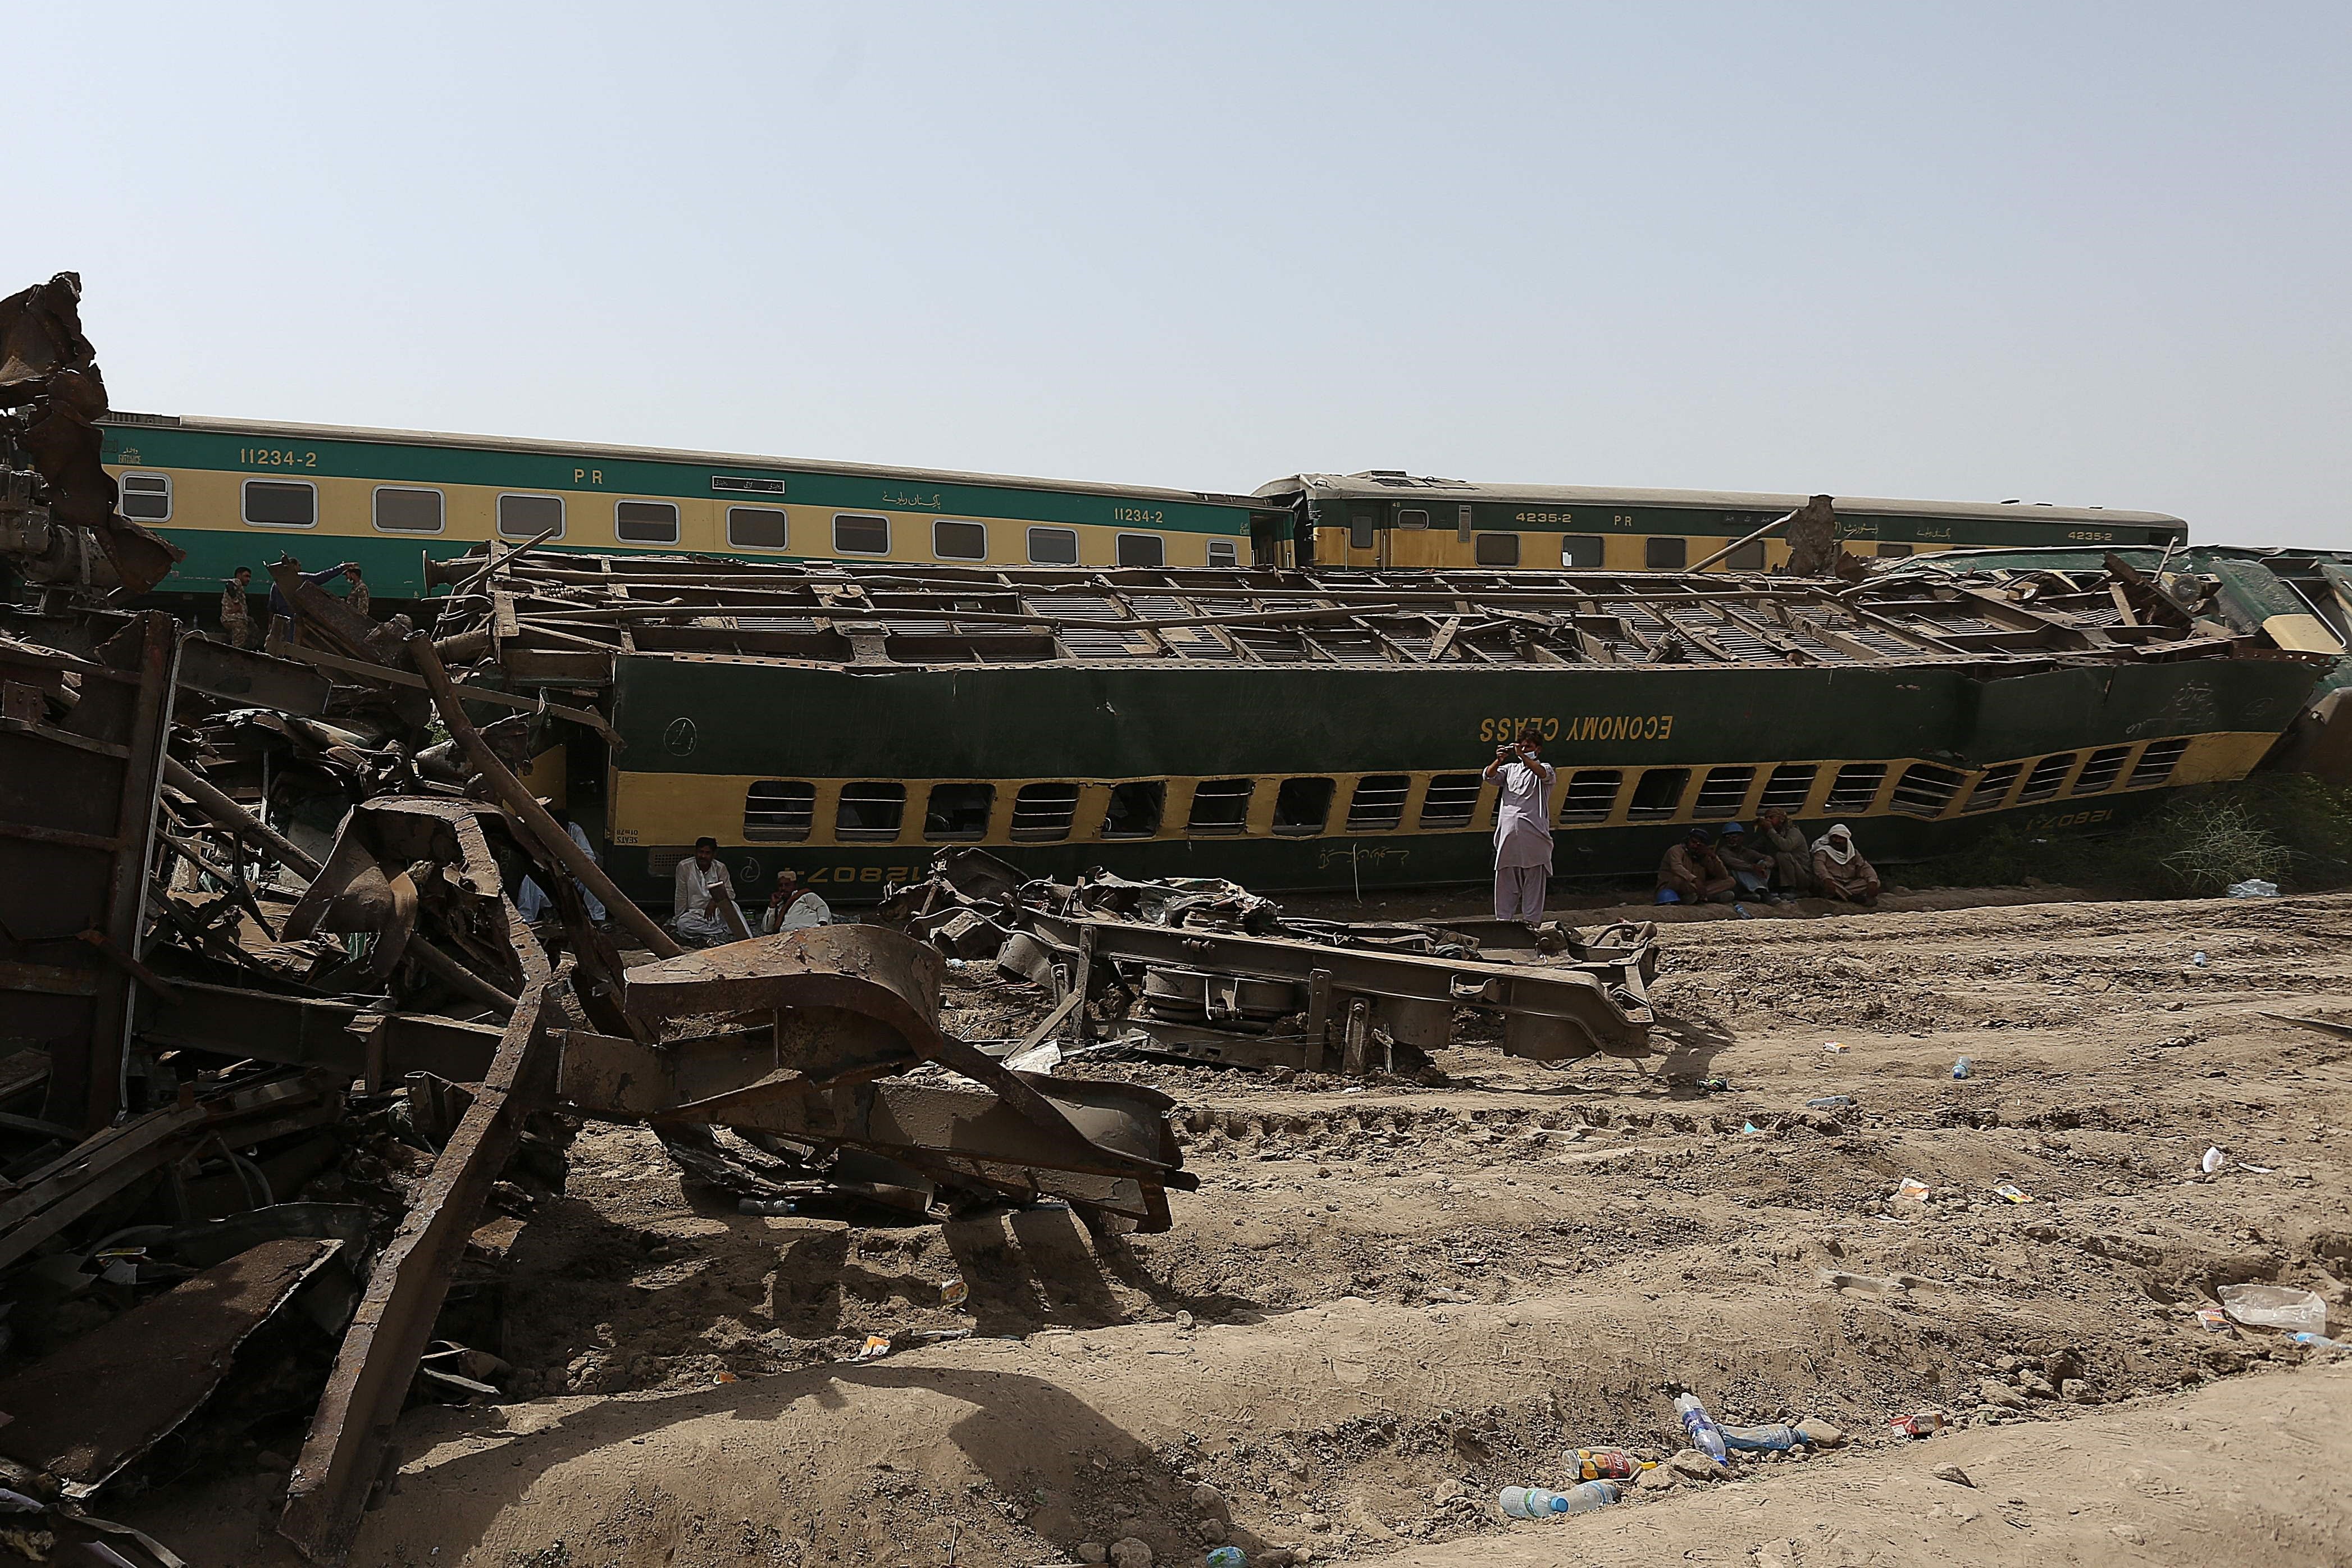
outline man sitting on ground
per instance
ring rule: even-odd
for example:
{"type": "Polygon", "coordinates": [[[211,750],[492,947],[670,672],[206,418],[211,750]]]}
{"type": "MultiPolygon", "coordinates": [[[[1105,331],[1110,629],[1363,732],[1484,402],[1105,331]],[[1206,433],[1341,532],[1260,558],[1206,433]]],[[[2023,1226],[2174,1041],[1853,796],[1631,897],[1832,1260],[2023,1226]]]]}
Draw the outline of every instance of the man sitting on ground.
{"type": "Polygon", "coordinates": [[[1771,858],[1773,864],[1772,882],[1784,900],[1806,895],[1813,890],[1811,850],[1801,830],[1791,822],[1786,811],[1774,806],[1759,815],[1758,847],[1771,858]]]}
{"type": "Polygon", "coordinates": [[[1658,887],[1656,903],[1696,903],[1731,900],[1738,885],[1713,847],[1710,835],[1703,827],[1692,826],[1683,841],[1669,847],[1662,858],[1657,874],[1658,887]]]}
{"type": "Polygon", "coordinates": [[[674,875],[673,929],[681,941],[692,946],[707,946],[736,941],[740,912],[721,905],[733,905],[734,896],[727,868],[718,857],[716,838],[705,837],[697,839],[693,854],[678,860],[674,875]]]}
{"type": "Polygon", "coordinates": [[[1717,858],[1734,879],[1738,896],[1762,898],[1768,901],[1779,901],[1779,896],[1770,889],[1775,858],[1759,847],[1751,847],[1742,823],[1733,822],[1723,826],[1717,844],[1717,858]]]}
{"type": "Polygon", "coordinates": [[[798,887],[796,872],[787,867],[778,872],[776,885],[761,922],[761,932],[770,934],[830,923],[830,909],[821,896],[798,887]]]}
{"type": "Polygon", "coordinates": [[[1812,843],[1814,879],[1823,897],[1874,907],[1881,891],[1881,881],[1872,865],[1861,856],[1846,826],[1840,824],[1812,843]]]}

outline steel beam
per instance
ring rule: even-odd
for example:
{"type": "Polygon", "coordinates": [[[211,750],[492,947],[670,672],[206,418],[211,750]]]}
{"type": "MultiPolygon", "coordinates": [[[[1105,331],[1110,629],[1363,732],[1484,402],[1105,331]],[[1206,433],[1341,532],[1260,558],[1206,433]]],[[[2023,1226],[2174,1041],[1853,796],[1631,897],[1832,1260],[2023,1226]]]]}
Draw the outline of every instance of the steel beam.
{"type": "Polygon", "coordinates": [[[488,1193],[517,1145],[528,1103],[551,1086],[554,1065],[541,1016],[546,981],[535,978],[525,989],[488,1073],[394,1237],[372,1268],[368,1287],[345,1337],[291,1478],[279,1531],[313,1562],[340,1564],[347,1555],[452,1276],[488,1193]]]}
{"type": "Polygon", "coordinates": [[[365,1078],[377,1086],[412,1071],[427,1071],[455,1082],[478,1082],[489,1068],[503,1033],[499,1027],[418,1013],[368,1014],[351,1003],[295,996],[174,979],[175,1002],[149,994],[139,998],[135,1035],[152,1045],[197,1049],[226,1056],[331,1071],[341,1079],[365,1078]]]}

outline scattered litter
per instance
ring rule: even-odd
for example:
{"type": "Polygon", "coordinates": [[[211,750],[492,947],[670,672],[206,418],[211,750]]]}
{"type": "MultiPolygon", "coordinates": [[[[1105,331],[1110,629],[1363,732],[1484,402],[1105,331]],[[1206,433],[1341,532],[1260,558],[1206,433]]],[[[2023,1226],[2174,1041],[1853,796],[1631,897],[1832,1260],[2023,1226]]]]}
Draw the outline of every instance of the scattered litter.
{"type": "Polygon", "coordinates": [[[1976,1484],[1961,1468],[1956,1465],[1945,1465],[1931,1472],[1933,1478],[1967,1488],[1974,1489],[1976,1484]]]}
{"type": "Polygon", "coordinates": [[[1832,1054],[1847,1054],[1851,1047],[1843,1044],[1835,1042],[1826,1042],[1822,1047],[1824,1052],[1832,1054]]]}
{"type": "Polygon", "coordinates": [[[1853,1097],[1846,1095],[1833,1095],[1809,1100],[1804,1103],[1808,1109],[1828,1110],[1846,1108],[1855,1104],[1853,1097]]]}
{"type": "Polygon", "coordinates": [[[1676,1394],[1675,1407],[1695,1447],[1720,1465],[1727,1463],[1727,1448],[1723,1434],[1703,1405],[1694,1394],[1685,1391],[1676,1394]]]}
{"type": "Polygon", "coordinates": [[[1915,1176],[1906,1176],[1900,1184],[1895,1194],[1896,1198],[1924,1203],[1928,1196],[1930,1190],[1927,1184],[1915,1176]]]}
{"type": "Polygon", "coordinates": [[[2223,1285],[2218,1292],[2224,1311],[2236,1324],[2294,1332],[2325,1333],[2326,1329],[2326,1305],[2323,1299],[2312,1291],[2291,1287],[2258,1284],[2223,1285]]]}
{"type": "Polygon", "coordinates": [[[1010,1071],[1049,1073],[1065,1059],[1063,1051],[1056,1040],[1047,1039],[1028,1049],[1005,1058],[1004,1065],[1010,1071]]]}
{"type": "Polygon", "coordinates": [[[2218,1147],[2208,1147],[2200,1160],[2200,1170],[2205,1174],[2210,1175],[2219,1173],[2228,1162],[2226,1154],[2218,1147]]]}
{"type": "Polygon", "coordinates": [[[1748,1426],[1722,1425],[1718,1429],[1727,1447],[1729,1450],[1755,1452],[1787,1451],[1805,1445],[1805,1440],[1795,1426],[1783,1423],[1748,1426]]]}
{"type": "Polygon", "coordinates": [[[2227,896],[2234,899],[2275,898],[2280,896],[2280,888],[2273,882],[2261,879],[2250,879],[2228,886],[2227,896]]]}
{"type": "Polygon", "coordinates": [[[954,1308],[961,1306],[969,1299],[970,1288],[967,1281],[960,1276],[943,1282],[940,1289],[940,1300],[942,1307],[954,1308]]]}
{"type": "Polygon", "coordinates": [[[2235,1168],[2248,1173],[2263,1174],[2273,1173],[2273,1168],[2242,1161],[2236,1163],[2235,1168]]]}
{"type": "Polygon", "coordinates": [[[1213,1547],[1204,1556],[1205,1568],[1246,1568],[1246,1555],[1242,1548],[1229,1544],[1213,1547]]]}
{"type": "Polygon", "coordinates": [[[1703,1078],[1697,1080],[1695,1087],[1704,1092],[1712,1093],[1728,1092],[1732,1086],[1727,1077],[1718,1075],[1703,1078]]]}
{"type": "Polygon", "coordinates": [[[2297,1344],[2315,1349],[2336,1349],[2341,1342],[2320,1332],[2305,1331],[2294,1333],[2291,1339],[2297,1344]]]}
{"type": "Polygon", "coordinates": [[[2207,952],[2200,950],[2192,953],[2190,963],[2193,967],[2203,968],[2209,965],[2209,958],[2207,952]]]}
{"type": "Polygon", "coordinates": [[[1893,1417],[1889,1421],[1890,1429],[1896,1435],[1909,1438],[1925,1438],[1948,1427],[1950,1418],[1948,1412],[1938,1409],[1929,1409],[1893,1417]]]}
{"type": "Polygon", "coordinates": [[[1973,1075],[1973,1065],[1970,1058],[1963,1056],[1956,1060],[1951,1070],[1951,1078],[1956,1080],[1963,1080],[1970,1079],[1973,1075]]]}
{"type": "Polygon", "coordinates": [[[1743,1121],[1742,1135],[1751,1135],[1758,1134],[1759,1131],[1752,1121],[1743,1121]]]}
{"type": "Polygon", "coordinates": [[[1605,1480],[1589,1480],[1559,1493],[1546,1489],[1514,1487],[1503,1489],[1497,1500],[1505,1516],[1516,1519],[1546,1519],[1596,1510],[1617,1502],[1622,1492],[1614,1483],[1605,1480]]]}
{"type": "Polygon", "coordinates": [[[1635,1455],[1622,1448],[1577,1448],[1570,1455],[1580,1480],[1623,1480],[1636,1478],[1644,1467],[1635,1455]]]}
{"type": "Polygon", "coordinates": [[[2204,1307],[2197,1310],[2196,1315],[2201,1325],[2210,1331],[2220,1332],[2231,1332],[2232,1328],[2228,1313],[2221,1307],[2204,1307]]]}
{"type": "Polygon", "coordinates": [[[845,1363],[871,1362],[914,1348],[969,1338],[973,1331],[968,1328],[950,1329],[902,1330],[889,1335],[869,1334],[859,1350],[850,1356],[839,1359],[845,1363]]]}
{"type": "Polygon", "coordinates": [[[2005,1182],[1994,1184],[1991,1190],[2010,1203],[2023,1204],[2033,1202],[2033,1198],[2012,1184],[2005,1182]]]}

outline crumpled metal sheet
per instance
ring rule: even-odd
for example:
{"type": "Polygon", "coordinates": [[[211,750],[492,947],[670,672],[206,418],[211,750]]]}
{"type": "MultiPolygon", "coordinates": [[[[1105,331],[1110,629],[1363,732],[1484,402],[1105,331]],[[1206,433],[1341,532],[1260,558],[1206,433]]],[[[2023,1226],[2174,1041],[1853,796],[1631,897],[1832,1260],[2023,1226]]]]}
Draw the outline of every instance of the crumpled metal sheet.
{"type": "Polygon", "coordinates": [[[106,394],[91,345],[81,331],[78,310],[81,290],[79,275],[60,272],[48,281],[0,300],[0,410],[5,410],[12,444],[22,447],[47,490],[44,500],[53,521],[89,531],[114,568],[125,595],[146,593],[167,575],[184,552],[159,535],[120,514],[117,486],[101,464],[102,437],[94,422],[107,412],[106,394]]]}

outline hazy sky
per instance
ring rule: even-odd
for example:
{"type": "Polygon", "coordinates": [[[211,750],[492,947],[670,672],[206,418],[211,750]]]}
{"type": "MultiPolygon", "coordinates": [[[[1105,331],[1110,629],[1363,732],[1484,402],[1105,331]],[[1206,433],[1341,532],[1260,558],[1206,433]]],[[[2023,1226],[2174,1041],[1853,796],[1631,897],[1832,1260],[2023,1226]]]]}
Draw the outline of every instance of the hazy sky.
{"type": "Polygon", "coordinates": [[[677,446],[1244,490],[1288,472],[1384,467],[1475,479],[2090,503],[2179,512],[2207,540],[2352,545],[2352,8],[2334,5],[950,6],[11,7],[7,289],[69,268],[84,274],[86,319],[118,407],[677,446]]]}

